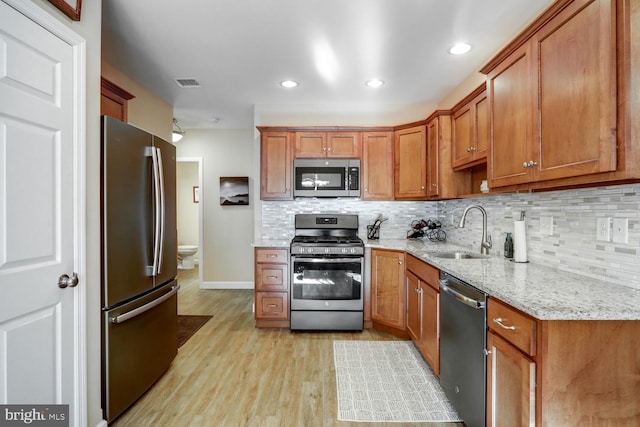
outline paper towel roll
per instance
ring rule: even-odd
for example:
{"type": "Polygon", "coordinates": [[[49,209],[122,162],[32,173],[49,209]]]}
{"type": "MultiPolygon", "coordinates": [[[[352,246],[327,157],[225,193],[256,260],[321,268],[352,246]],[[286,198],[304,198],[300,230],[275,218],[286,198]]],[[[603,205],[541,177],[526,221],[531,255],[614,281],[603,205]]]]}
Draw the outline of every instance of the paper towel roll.
{"type": "Polygon", "coordinates": [[[526,235],[526,225],[524,220],[520,221],[514,221],[514,232],[513,236],[514,252],[514,262],[528,262],[527,256],[526,235]]]}

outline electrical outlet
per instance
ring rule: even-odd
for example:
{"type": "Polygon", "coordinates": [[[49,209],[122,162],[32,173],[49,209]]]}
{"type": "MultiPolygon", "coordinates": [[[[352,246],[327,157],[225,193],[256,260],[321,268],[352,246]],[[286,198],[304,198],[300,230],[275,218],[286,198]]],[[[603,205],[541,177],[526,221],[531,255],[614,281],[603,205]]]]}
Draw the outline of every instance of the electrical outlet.
{"type": "Polygon", "coordinates": [[[628,218],[613,218],[613,242],[618,243],[624,243],[624,244],[628,243],[628,218]]]}
{"type": "Polygon", "coordinates": [[[552,236],[553,234],[553,217],[551,216],[541,216],[540,219],[540,233],[541,235],[545,235],[552,236]]]}
{"type": "Polygon", "coordinates": [[[601,241],[610,241],[611,239],[610,232],[610,228],[611,218],[597,218],[597,229],[596,240],[601,241]]]}

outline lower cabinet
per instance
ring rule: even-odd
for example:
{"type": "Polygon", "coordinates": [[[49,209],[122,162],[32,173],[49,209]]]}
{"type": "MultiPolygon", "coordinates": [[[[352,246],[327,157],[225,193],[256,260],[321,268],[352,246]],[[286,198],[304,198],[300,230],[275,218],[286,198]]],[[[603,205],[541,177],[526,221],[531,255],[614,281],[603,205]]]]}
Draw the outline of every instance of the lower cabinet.
{"type": "Polygon", "coordinates": [[[535,426],[535,362],[525,355],[512,345],[494,333],[489,331],[487,341],[488,353],[487,366],[487,426],[535,426]]]}
{"type": "Polygon", "coordinates": [[[439,316],[439,270],[432,266],[410,255],[407,255],[406,268],[407,329],[410,336],[426,360],[438,376],[440,369],[439,316]]]}
{"type": "Polygon", "coordinates": [[[289,254],[288,249],[278,248],[255,248],[255,257],[254,279],[255,287],[255,315],[256,327],[290,327],[289,310],[289,283],[288,268],[289,254]]]}
{"type": "Polygon", "coordinates": [[[405,288],[404,284],[405,272],[405,253],[400,251],[372,249],[371,254],[371,318],[376,329],[383,329],[401,336],[406,336],[405,317],[405,288]]]}
{"type": "Polygon", "coordinates": [[[640,370],[640,322],[625,320],[539,320],[527,315],[495,298],[489,297],[487,307],[488,338],[487,375],[487,426],[640,426],[640,405],[637,397],[640,393],[640,382],[637,374],[640,370]]]}
{"type": "Polygon", "coordinates": [[[489,298],[487,306],[487,320],[489,331],[487,337],[487,426],[534,426],[536,417],[535,404],[536,364],[532,358],[537,354],[536,340],[537,334],[536,320],[495,299],[489,298]]]}

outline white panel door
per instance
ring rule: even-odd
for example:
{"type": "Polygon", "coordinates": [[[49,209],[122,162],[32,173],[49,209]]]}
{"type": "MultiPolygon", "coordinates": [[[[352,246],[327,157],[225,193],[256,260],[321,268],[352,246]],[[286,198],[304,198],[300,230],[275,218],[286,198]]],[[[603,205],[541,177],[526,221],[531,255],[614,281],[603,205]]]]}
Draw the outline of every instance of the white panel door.
{"type": "MultiPolygon", "coordinates": [[[[78,247],[77,189],[80,182],[76,157],[77,125],[74,121],[78,97],[74,93],[74,51],[72,46],[4,3],[0,1],[0,404],[71,404],[70,415],[76,413],[75,403],[79,354],[78,325],[82,323],[77,287],[61,288],[58,283],[60,276],[78,271],[78,247]]],[[[79,421],[72,419],[70,426],[79,421]]]]}

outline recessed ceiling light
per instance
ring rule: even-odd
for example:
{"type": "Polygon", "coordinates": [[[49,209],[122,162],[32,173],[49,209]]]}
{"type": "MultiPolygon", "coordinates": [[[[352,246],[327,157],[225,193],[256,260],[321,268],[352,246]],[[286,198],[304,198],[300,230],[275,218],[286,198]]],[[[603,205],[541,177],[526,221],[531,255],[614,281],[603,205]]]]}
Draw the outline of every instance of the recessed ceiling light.
{"type": "Polygon", "coordinates": [[[280,83],[280,84],[282,87],[289,88],[293,88],[298,86],[298,82],[291,80],[285,80],[280,83]]]}
{"type": "Polygon", "coordinates": [[[449,53],[455,55],[461,55],[466,53],[470,51],[471,50],[471,46],[469,44],[461,42],[456,44],[449,49],[449,53]]]}
{"type": "Polygon", "coordinates": [[[371,79],[365,83],[366,86],[372,88],[378,88],[384,85],[384,81],[377,79],[371,79]]]}

